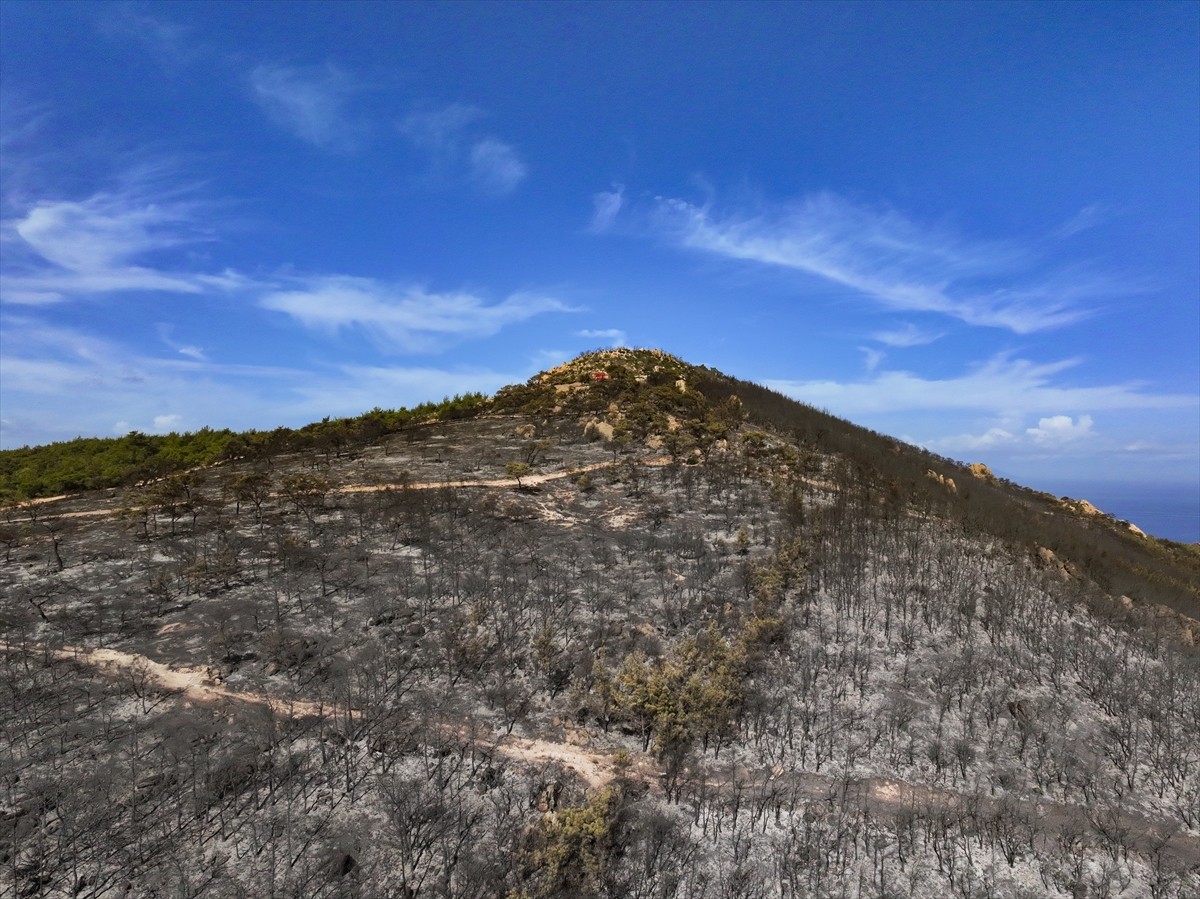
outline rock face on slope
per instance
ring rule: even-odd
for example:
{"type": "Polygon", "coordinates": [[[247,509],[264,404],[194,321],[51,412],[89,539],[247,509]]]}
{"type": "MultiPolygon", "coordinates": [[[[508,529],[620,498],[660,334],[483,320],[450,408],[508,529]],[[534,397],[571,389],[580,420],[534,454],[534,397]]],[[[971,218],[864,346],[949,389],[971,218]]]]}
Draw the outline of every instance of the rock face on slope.
{"type": "Polygon", "coordinates": [[[957,493],[957,487],[953,479],[931,469],[928,469],[926,474],[929,479],[939,484],[952,493],[957,493]]]}
{"type": "Polygon", "coordinates": [[[990,482],[995,482],[995,476],[985,464],[981,463],[971,463],[968,467],[969,472],[973,477],[990,482]]]}
{"type": "Polygon", "coordinates": [[[959,475],[955,493],[927,473],[956,467],[762,389],[656,351],[592,353],[503,391],[468,417],[411,422],[333,451],[279,452],[191,473],[185,483],[78,496],[11,513],[8,561],[2,565],[0,895],[615,897],[797,899],[801,896],[1188,897],[1200,894],[1200,678],[1193,653],[1200,623],[1186,616],[1193,551],[1135,537],[983,476],[959,475]]]}
{"type": "Polygon", "coordinates": [[[1105,513],[1085,499],[1073,499],[1069,497],[1063,497],[1061,501],[1063,507],[1077,514],[1085,516],[1103,516],[1107,514],[1105,513]]]}
{"type": "Polygon", "coordinates": [[[1146,538],[1147,534],[1131,522],[1115,519],[1085,499],[1074,499],[1064,496],[1059,502],[1061,507],[1077,515],[1089,518],[1106,519],[1125,531],[1137,537],[1146,538]]]}

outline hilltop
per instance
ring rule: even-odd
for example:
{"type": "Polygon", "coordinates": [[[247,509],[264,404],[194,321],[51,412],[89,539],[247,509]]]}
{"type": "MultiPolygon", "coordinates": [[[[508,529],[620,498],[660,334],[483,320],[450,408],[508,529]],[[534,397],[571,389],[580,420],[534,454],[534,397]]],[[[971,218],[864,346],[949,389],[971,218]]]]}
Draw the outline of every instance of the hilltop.
{"type": "MultiPolygon", "coordinates": [[[[5,509],[3,588],[0,882],[19,895],[674,897],[1194,896],[1200,887],[1200,558],[1192,548],[1140,535],[1116,520],[997,479],[985,467],[942,459],[735,378],[653,349],[591,352],[496,393],[260,435],[230,435],[214,460],[110,472],[114,485],[5,509]]],[[[25,450],[24,471],[51,471],[25,450]]]]}

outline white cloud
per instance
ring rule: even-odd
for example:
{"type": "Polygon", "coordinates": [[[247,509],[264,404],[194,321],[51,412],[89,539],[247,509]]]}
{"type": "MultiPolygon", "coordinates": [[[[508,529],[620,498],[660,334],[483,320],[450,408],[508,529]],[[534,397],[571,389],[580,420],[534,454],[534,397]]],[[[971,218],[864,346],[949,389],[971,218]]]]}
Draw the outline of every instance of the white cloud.
{"type": "Polygon", "coordinates": [[[158,17],[126,4],[112,4],[104,8],[105,14],[98,18],[99,29],[108,36],[138,43],[144,47],[166,73],[174,74],[201,58],[203,51],[194,34],[187,28],[167,19],[158,17]]]}
{"type": "Polygon", "coordinates": [[[249,74],[254,99],[273,122],[301,139],[325,150],[346,151],[354,149],[363,133],[363,125],[350,119],[345,110],[348,101],[359,89],[346,74],[331,66],[309,69],[263,63],[249,74]]]}
{"type": "Polygon", "coordinates": [[[920,226],[894,211],[864,208],[827,192],[754,216],[716,215],[709,206],[700,207],[679,199],[659,198],[652,219],[655,228],[680,246],[728,258],[789,269],[835,283],[891,309],[942,314],[971,325],[1002,328],[1023,334],[1067,325],[1086,316],[1082,302],[1113,294],[1121,286],[1076,272],[1064,270],[1038,275],[1031,253],[1011,243],[968,241],[940,228],[920,226]]]}
{"type": "Polygon", "coordinates": [[[165,431],[202,426],[267,429],[278,425],[297,426],[328,416],[356,415],[376,406],[392,408],[471,391],[492,392],[505,384],[523,382],[533,371],[498,372],[480,369],[442,369],[434,367],[332,366],[307,370],[270,366],[216,364],[142,355],[128,346],[73,330],[10,316],[4,319],[0,341],[8,351],[0,358],[0,407],[6,412],[0,424],[0,445],[7,447],[69,439],[79,435],[165,431]],[[163,409],[182,409],[186,413],[163,413],[163,409]]]}
{"type": "Polygon", "coordinates": [[[941,332],[928,332],[920,329],[912,323],[907,323],[902,327],[887,331],[880,331],[870,334],[871,338],[888,346],[899,348],[907,348],[931,344],[945,335],[941,332]]]}
{"type": "Polygon", "coordinates": [[[528,174],[528,168],[512,144],[493,135],[479,133],[477,124],[484,116],[483,111],[473,106],[455,103],[440,108],[417,110],[406,116],[398,125],[399,131],[424,153],[429,162],[428,180],[438,186],[466,183],[488,196],[503,196],[515,190],[528,174]]]}
{"type": "Polygon", "coordinates": [[[1062,238],[1067,238],[1103,223],[1107,216],[1106,210],[1100,203],[1093,203],[1085,207],[1055,231],[1055,236],[1062,238]]]}
{"type": "Polygon", "coordinates": [[[614,190],[599,192],[593,195],[593,213],[590,224],[590,230],[596,233],[601,233],[608,230],[612,226],[624,203],[624,187],[620,185],[614,185],[614,190]]]}
{"type": "Polygon", "coordinates": [[[455,103],[437,109],[417,110],[407,115],[398,125],[399,130],[418,147],[427,153],[438,166],[451,166],[457,163],[467,129],[484,116],[482,110],[470,105],[455,103]]]}
{"type": "MultiPolygon", "coordinates": [[[[922,445],[936,452],[962,453],[987,451],[1010,457],[1035,455],[1040,458],[1048,455],[1077,454],[1085,449],[1088,454],[1103,454],[1128,451],[1130,447],[1103,437],[1094,428],[1094,421],[1090,415],[1084,414],[1074,417],[1063,414],[1039,417],[1036,427],[991,426],[980,434],[965,433],[922,441],[922,445]]],[[[1147,449],[1154,448],[1151,444],[1145,444],[1147,449]]]]}
{"type": "Polygon", "coordinates": [[[182,416],[175,414],[156,415],[153,420],[153,430],[157,432],[167,432],[177,430],[182,423],[182,416]]]}
{"type": "Polygon", "coordinates": [[[149,357],[132,352],[121,344],[74,329],[44,323],[34,318],[8,315],[3,318],[0,337],[4,346],[11,349],[0,357],[6,376],[0,382],[4,389],[19,389],[26,392],[53,391],[70,388],[87,382],[110,386],[117,384],[145,385],[163,373],[199,374],[257,378],[292,378],[302,375],[301,370],[281,367],[204,362],[186,359],[149,357]]]}
{"type": "Polygon", "coordinates": [[[1037,444],[1043,446],[1058,446],[1094,436],[1092,429],[1093,423],[1091,416],[1085,414],[1080,416],[1077,421],[1066,415],[1057,415],[1040,419],[1036,428],[1028,428],[1025,433],[1037,444]]]}
{"type": "Polygon", "coordinates": [[[196,225],[194,205],[132,194],[100,193],[81,201],[44,201],[34,204],[21,218],[3,223],[4,262],[3,299],[13,304],[42,305],[75,297],[124,291],[160,291],[174,293],[195,293],[238,288],[245,280],[229,272],[217,274],[172,271],[137,263],[144,257],[183,245],[209,239],[196,225]]]}
{"type": "Polygon", "coordinates": [[[355,415],[379,405],[385,408],[416,405],[426,401],[438,401],[444,397],[471,392],[490,394],[507,384],[523,382],[532,372],[507,373],[476,369],[443,369],[432,367],[392,367],[348,365],[326,373],[316,373],[293,390],[295,397],[283,405],[290,418],[301,423],[316,420],[325,415],[355,415]]]}
{"type": "Polygon", "coordinates": [[[527,175],[527,169],[512,146],[498,139],[489,137],[478,141],[471,150],[470,163],[470,178],[484,193],[495,196],[501,196],[512,192],[527,175]]]}
{"type": "Polygon", "coordinates": [[[129,257],[178,242],[174,236],[161,230],[163,225],[174,225],[185,219],[184,215],[159,207],[130,208],[110,197],[97,196],[84,203],[62,202],[42,204],[34,208],[15,227],[15,232],[45,259],[65,269],[76,271],[92,271],[112,268],[124,263],[129,257]]]}
{"type": "Polygon", "coordinates": [[[1001,447],[1008,447],[1020,442],[1021,438],[1006,429],[999,427],[991,427],[981,434],[977,435],[966,433],[933,440],[925,441],[923,445],[932,450],[943,452],[952,452],[989,450],[1001,447]]]}
{"type": "Polygon", "coordinates": [[[1054,377],[1079,363],[1074,359],[1037,363],[1000,354],[956,377],[931,379],[906,371],[880,371],[870,378],[854,382],[774,380],[763,381],[765,385],[804,402],[829,409],[836,414],[853,417],[858,414],[928,410],[973,410],[1005,415],[1060,413],[1064,410],[1158,409],[1196,407],[1200,402],[1195,396],[1149,393],[1138,383],[1085,386],[1063,386],[1056,383],[1054,377]]]}
{"type": "Polygon", "coordinates": [[[0,182],[4,187],[4,201],[6,206],[14,202],[15,198],[31,191],[31,184],[39,181],[40,170],[48,163],[53,168],[54,142],[45,140],[45,127],[54,118],[54,108],[43,102],[37,102],[26,96],[24,92],[13,88],[6,82],[0,83],[0,182]]]}
{"type": "Polygon", "coordinates": [[[541,371],[561,365],[577,353],[554,349],[539,349],[529,357],[529,366],[534,371],[541,371]]]}
{"type": "Polygon", "coordinates": [[[9,316],[4,319],[0,340],[7,352],[0,356],[0,403],[7,416],[0,438],[0,445],[11,446],[67,439],[83,434],[125,433],[132,429],[148,431],[177,429],[183,422],[164,417],[163,409],[186,409],[188,423],[249,427],[259,424],[252,419],[271,407],[262,386],[300,383],[303,373],[297,370],[259,366],[220,365],[181,359],[159,359],[142,355],[130,347],[71,329],[43,324],[31,319],[9,316]]]}
{"type": "Polygon", "coordinates": [[[207,361],[206,355],[201,347],[178,343],[173,336],[173,327],[165,323],[158,323],[157,330],[160,338],[166,346],[182,355],[197,361],[207,361]]]}
{"type": "Polygon", "coordinates": [[[989,429],[983,434],[971,441],[971,448],[976,449],[986,449],[1011,443],[1016,439],[1014,435],[1003,428],[994,427],[989,429]]]}
{"type": "Polygon", "coordinates": [[[859,347],[859,351],[863,352],[866,369],[869,372],[874,372],[878,367],[885,357],[885,353],[875,348],[869,347],[859,347]]]}
{"type": "Polygon", "coordinates": [[[574,311],[557,299],[529,293],[515,293],[498,303],[490,304],[470,293],[430,293],[419,287],[385,283],[370,279],[345,276],[314,277],[294,289],[269,292],[261,301],[262,307],[290,315],[307,327],[330,332],[352,327],[362,328],[379,339],[385,346],[407,351],[429,351],[439,348],[445,341],[491,336],[507,325],[522,321],[542,313],[574,311]]]}
{"type": "Polygon", "coordinates": [[[599,339],[608,342],[610,346],[618,347],[625,346],[627,338],[626,332],[620,329],[611,328],[609,329],[585,329],[578,332],[578,336],[593,339],[599,339]]]}
{"type": "MultiPolygon", "coordinates": [[[[291,315],[308,327],[331,332],[350,327],[362,328],[390,349],[432,351],[451,341],[490,336],[504,327],[546,312],[574,311],[554,297],[520,291],[495,304],[467,292],[432,293],[419,287],[339,274],[245,276],[232,270],[214,274],[191,271],[164,254],[192,242],[206,239],[195,205],[128,194],[97,194],[84,201],[53,201],[37,203],[20,218],[4,223],[3,300],[12,305],[42,305],[96,295],[133,291],[181,294],[236,293],[267,308],[291,315]]],[[[195,362],[207,361],[203,347],[174,340],[169,325],[160,325],[159,338],[175,352],[195,362]]]]}

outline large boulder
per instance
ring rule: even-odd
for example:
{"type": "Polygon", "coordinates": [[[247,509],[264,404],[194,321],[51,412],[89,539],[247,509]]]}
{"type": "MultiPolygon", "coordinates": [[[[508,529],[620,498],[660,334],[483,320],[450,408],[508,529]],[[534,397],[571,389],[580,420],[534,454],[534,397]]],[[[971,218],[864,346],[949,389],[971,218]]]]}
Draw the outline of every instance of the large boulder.
{"type": "Polygon", "coordinates": [[[985,464],[976,462],[969,465],[968,469],[972,475],[976,478],[990,482],[995,482],[995,476],[985,464]]]}

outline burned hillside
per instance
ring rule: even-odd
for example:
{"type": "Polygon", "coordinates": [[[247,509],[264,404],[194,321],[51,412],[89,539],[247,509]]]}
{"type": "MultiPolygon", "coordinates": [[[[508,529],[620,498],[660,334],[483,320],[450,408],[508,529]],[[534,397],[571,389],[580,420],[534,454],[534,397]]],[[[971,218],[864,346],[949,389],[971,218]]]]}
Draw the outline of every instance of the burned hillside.
{"type": "Polygon", "coordinates": [[[219,463],[128,486],[6,507],[3,584],[0,885],[21,896],[654,897],[1187,897],[1200,893],[1200,682],[1196,552],[1075,514],[1051,501],[660,352],[627,350],[588,354],[455,414],[411,416],[314,446],[242,444],[219,463]]]}

